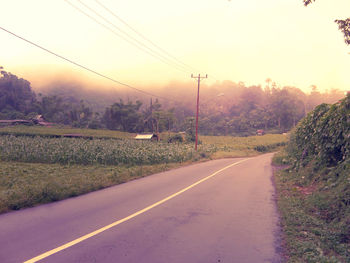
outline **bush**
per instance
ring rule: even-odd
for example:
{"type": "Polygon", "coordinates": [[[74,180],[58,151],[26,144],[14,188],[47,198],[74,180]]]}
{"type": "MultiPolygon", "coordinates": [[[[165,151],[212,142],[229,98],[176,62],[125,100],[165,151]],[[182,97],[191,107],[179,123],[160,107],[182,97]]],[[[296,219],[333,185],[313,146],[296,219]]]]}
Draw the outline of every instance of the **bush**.
{"type": "Polygon", "coordinates": [[[349,95],[339,103],[332,105],[322,104],[315,109],[314,111],[309,113],[298,125],[293,132],[291,138],[288,149],[287,148],[289,155],[293,158],[296,165],[304,165],[308,163],[312,160],[316,160],[318,164],[329,167],[334,166],[350,157],[350,95],[349,95]]]}
{"type": "Polygon", "coordinates": [[[176,143],[181,143],[185,140],[184,139],[182,135],[177,133],[178,134],[175,134],[169,137],[168,139],[168,143],[173,143],[178,142],[176,143]]]}

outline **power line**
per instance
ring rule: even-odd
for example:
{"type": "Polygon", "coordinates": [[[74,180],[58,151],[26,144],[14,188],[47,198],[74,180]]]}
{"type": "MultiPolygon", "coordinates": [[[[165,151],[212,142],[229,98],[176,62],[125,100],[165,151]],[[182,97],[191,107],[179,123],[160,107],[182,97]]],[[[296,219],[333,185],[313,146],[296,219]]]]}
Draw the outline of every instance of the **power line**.
{"type": "Polygon", "coordinates": [[[116,18],[131,30],[139,36],[150,43],[151,44],[158,49],[171,58],[175,60],[179,63],[190,69],[194,71],[198,71],[198,70],[183,62],[165,50],[145,36],[131,26],[124,20],[100,2],[101,1],[95,0],[95,2],[108,12],[113,16],[116,18]]]}
{"type": "MultiPolygon", "coordinates": [[[[151,40],[135,29],[119,16],[104,5],[98,0],[95,0],[95,2],[108,12],[135,33],[142,38],[147,41],[156,48],[158,49],[169,57],[188,68],[192,71],[195,71],[200,72],[199,70],[183,62],[156,44],[151,40]]],[[[216,81],[220,81],[215,76],[211,74],[212,78],[216,80],[216,81]]],[[[81,2],[80,0],[77,1],[81,2]]]]}
{"type": "MultiPolygon", "coordinates": [[[[158,49],[169,57],[173,59],[179,63],[190,69],[190,70],[200,72],[199,70],[183,62],[158,45],[138,31],[129,24],[123,19],[114,12],[109,9],[109,8],[102,4],[99,0],[95,0],[95,2],[108,12],[135,33],[142,38],[147,41],[156,48],[158,49]]],[[[220,81],[215,76],[211,74],[212,78],[216,80],[216,81],[220,81]]],[[[81,2],[80,0],[77,1],[81,2]]]]}
{"type": "MultiPolygon", "coordinates": [[[[76,0],[79,2],[85,7],[92,12],[102,19],[115,28],[120,32],[121,32],[134,41],[146,48],[152,52],[173,63],[178,67],[179,65],[176,64],[168,58],[160,53],[152,49],[145,44],[140,41],[129,34],[115,25],[115,24],[110,21],[94,10],[86,4],[80,0],[76,0]]],[[[182,62],[178,62],[181,64],[182,64],[182,62]]],[[[98,2],[98,3],[102,5],[102,4],[98,2]]],[[[184,66],[188,67],[187,65],[184,66]]]]}
{"type": "MultiPolygon", "coordinates": [[[[77,0],[78,2],[91,12],[109,24],[127,37],[126,38],[104,24],[103,24],[80,8],[70,2],[70,0],[65,0],[66,2],[78,11],[91,19],[98,24],[102,26],[124,40],[146,53],[166,64],[177,69],[178,70],[188,74],[194,71],[200,72],[199,70],[188,65],[175,57],[145,36],[132,27],[126,22],[100,2],[101,1],[96,0],[94,1],[98,4],[104,9],[115,17],[130,29],[142,38],[150,43],[159,50],[163,53],[169,57],[167,57],[156,51],[132,36],[117,26],[85,3],[80,0],[77,0]],[[170,57],[171,59],[167,58],[170,57]]],[[[217,78],[211,73],[211,77],[217,81],[221,81],[217,78]]]]}
{"type": "Polygon", "coordinates": [[[107,76],[87,67],[74,61],[56,53],[33,42],[22,37],[0,26],[0,29],[10,34],[15,37],[20,39],[34,46],[47,52],[68,62],[86,70],[99,76],[109,80],[113,82],[129,88],[137,91],[146,95],[170,101],[173,101],[179,103],[177,100],[157,95],[151,93],[134,87],[128,84],[119,81],[113,78],[107,76]]]}
{"type": "Polygon", "coordinates": [[[176,64],[172,61],[148,47],[144,44],[133,37],[131,36],[127,33],[119,28],[107,19],[105,18],[80,0],[78,0],[82,5],[96,15],[115,28],[120,32],[126,36],[124,36],[118,33],[114,30],[99,21],[84,11],[80,8],[73,4],[68,0],[65,0],[67,3],[78,11],[86,16],[98,24],[102,26],[124,40],[146,53],[166,64],[177,69],[177,70],[181,71],[185,73],[190,73],[190,71],[176,64]]]}

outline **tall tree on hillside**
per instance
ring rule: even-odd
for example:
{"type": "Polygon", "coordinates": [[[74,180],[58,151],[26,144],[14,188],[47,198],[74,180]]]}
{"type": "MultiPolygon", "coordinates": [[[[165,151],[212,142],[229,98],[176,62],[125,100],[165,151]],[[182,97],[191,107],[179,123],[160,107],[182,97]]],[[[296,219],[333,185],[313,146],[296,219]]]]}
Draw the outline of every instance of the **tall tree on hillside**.
{"type": "Polygon", "coordinates": [[[271,108],[274,115],[276,119],[278,124],[278,128],[282,131],[288,130],[294,126],[305,114],[304,109],[304,105],[303,100],[299,99],[297,95],[292,93],[288,88],[280,89],[273,89],[271,99],[271,108]]]}
{"type": "Polygon", "coordinates": [[[161,106],[157,98],[154,102],[151,98],[150,102],[150,106],[146,108],[143,112],[143,117],[144,127],[145,131],[156,133],[158,132],[158,123],[154,113],[160,110],[161,106]]]}
{"type": "Polygon", "coordinates": [[[79,104],[75,105],[73,104],[72,103],[71,108],[68,112],[68,116],[71,124],[76,127],[84,128],[88,127],[89,122],[92,120],[93,116],[93,112],[91,108],[86,106],[83,100],[81,100],[79,104]]]}
{"type": "Polygon", "coordinates": [[[103,121],[108,129],[125,131],[128,132],[137,132],[143,130],[143,126],[142,115],[139,111],[142,104],[139,100],[134,103],[130,101],[128,103],[124,103],[120,98],[120,101],[114,104],[107,108],[106,107],[105,113],[103,117],[103,121]]]}
{"type": "Polygon", "coordinates": [[[62,97],[54,96],[43,96],[40,102],[40,108],[39,113],[43,115],[45,119],[51,122],[69,124],[69,120],[67,120],[66,111],[67,109],[68,111],[68,105],[64,104],[63,99],[62,97]]]}
{"type": "Polygon", "coordinates": [[[0,66],[0,112],[5,112],[5,111],[9,113],[13,112],[17,112],[23,114],[23,116],[29,114],[33,109],[33,105],[36,100],[35,94],[32,90],[29,82],[12,74],[5,71],[0,66]]]}

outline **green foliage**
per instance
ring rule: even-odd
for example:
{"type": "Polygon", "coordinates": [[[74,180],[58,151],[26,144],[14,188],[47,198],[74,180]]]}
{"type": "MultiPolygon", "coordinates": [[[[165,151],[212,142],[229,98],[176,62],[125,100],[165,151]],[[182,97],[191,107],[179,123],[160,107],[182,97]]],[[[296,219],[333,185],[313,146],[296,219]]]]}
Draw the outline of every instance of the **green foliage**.
{"type": "Polygon", "coordinates": [[[339,30],[344,34],[344,39],[346,44],[350,45],[350,18],[348,18],[344,20],[335,20],[335,21],[338,25],[339,30]]]}
{"type": "Polygon", "coordinates": [[[339,103],[331,106],[329,105],[323,104],[319,106],[305,118],[301,121],[292,134],[290,143],[288,149],[288,151],[293,160],[295,167],[299,167],[306,164],[312,160],[316,160],[320,166],[333,166],[341,162],[350,157],[350,95],[349,95],[339,103]]]}
{"type": "Polygon", "coordinates": [[[282,215],[282,221],[290,256],[290,262],[350,262],[350,178],[349,174],[350,168],[350,94],[339,103],[332,105],[323,104],[318,107],[299,123],[293,132],[287,150],[288,156],[284,158],[292,165],[278,176],[279,205],[282,215]]]}
{"type": "Polygon", "coordinates": [[[287,145],[286,144],[286,142],[276,142],[278,143],[274,143],[266,145],[258,145],[254,147],[254,151],[255,150],[259,152],[269,152],[279,147],[287,145]]]}
{"type": "MultiPolygon", "coordinates": [[[[344,35],[344,39],[346,44],[350,45],[350,18],[348,18],[344,20],[335,20],[335,21],[338,25],[339,29],[344,35]]],[[[304,1],[304,5],[307,6],[312,3],[316,1],[317,0],[302,0],[304,1]]]]}
{"type": "Polygon", "coordinates": [[[177,133],[177,134],[172,135],[168,138],[168,142],[171,143],[182,143],[184,140],[183,136],[181,134],[177,133]]]}
{"type": "Polygon", "coordinates": [[[1,114],[7,119],[14,118],[22,118],[33,110],[36,99],[35,93],[32,90],[29,82],[14,75],[0,69],[0,110],[1,114]]]}
{"type": "Polygon", "coordinates": [[[136,103],[129,101],[125,103],[120,99],[119,103],[115,103],[106,109],[103,119],[105,124],[108,129],[125,131],[126,132],[136,132],[142,130],[142,115],[138,112],[142,104],[140,101],[136,101],[136,103]]]}

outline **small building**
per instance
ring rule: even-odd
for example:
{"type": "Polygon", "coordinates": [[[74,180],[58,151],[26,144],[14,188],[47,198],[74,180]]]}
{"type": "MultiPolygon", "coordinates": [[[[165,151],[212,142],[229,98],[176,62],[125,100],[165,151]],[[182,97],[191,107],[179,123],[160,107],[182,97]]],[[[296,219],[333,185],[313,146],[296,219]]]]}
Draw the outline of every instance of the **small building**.
{"type": "Polygon", "coordinates": [[[259,129],[256,131],[256,135],[261,136],[265,134],[265,131],[263,129],[259,129]]]}
{"type": "Polygon", "coordinates": [[[38,115],[36,116],[35,116],[32,120],[34,124],[42,126],[50,127],[54,125],[54,123],[47,122],[44,118],[43,115],[38,115]]]}
{"type": "Polygon", "coordinates": [[[135,138],[137,140],[147,140],[158,141],[159,139],[158,135],[156,134],[137,134],[135,138]]]}

